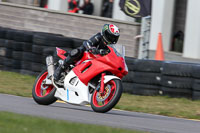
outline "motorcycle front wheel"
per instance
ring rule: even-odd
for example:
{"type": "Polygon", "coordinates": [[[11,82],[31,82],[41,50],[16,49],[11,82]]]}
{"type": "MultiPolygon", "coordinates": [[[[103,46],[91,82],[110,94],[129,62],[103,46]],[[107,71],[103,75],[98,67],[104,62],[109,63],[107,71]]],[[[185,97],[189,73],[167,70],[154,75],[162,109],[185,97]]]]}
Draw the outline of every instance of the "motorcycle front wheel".
{"type": "Polygon", "coordinates": [[[35,100],[36,103],[43,105],[48,105],[53,103],[56,102],[57,99],[54,97],[55,91],[56,93],[56,88],[52,85],[47,85],[43,84],[43,80],[45,79],[48,74],[47,70],[43,70],[38,76],[35,81],[32,91],[32,95],[34,100],[35,100]]]}
{"type": "Polygon", "coordinates": [[[123,89],[122,85],[121,80],[117,79],[112,79],[114,80],[111,80],[107,83],[105,85],[104,92],[102,93],[98,92],[100,91],[95,90],[92,95],[91,101],[91,105],[92,109],[96,112],[104,113],[107,112],[113,108],[118,102],[121,96],[123,89]]]}

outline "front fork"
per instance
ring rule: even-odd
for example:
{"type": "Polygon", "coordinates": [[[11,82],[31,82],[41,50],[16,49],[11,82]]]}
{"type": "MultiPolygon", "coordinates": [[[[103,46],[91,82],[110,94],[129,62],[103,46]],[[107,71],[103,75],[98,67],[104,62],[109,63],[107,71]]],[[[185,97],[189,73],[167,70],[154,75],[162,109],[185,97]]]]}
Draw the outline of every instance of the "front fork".
{"type": "Polygon", "coordinates": [[[105,89],[106,88],[104,88],[106,83],[110,81],[110,80],[117,79],[122,80],[120,78],[113,75],[107,75],[104,73],[102,73],[101,76],[101,80],[96,89],[98,91],[99,91],[100,94],[104,94],[103,93],[105,89]]]}
{"type": "Polygon", "coordinates": [[[101,78],[100,91],[101,95],[104,91],[104,78],[105,80],[104,76],[107,74],[103,73],[102,72],[101,78]]]}

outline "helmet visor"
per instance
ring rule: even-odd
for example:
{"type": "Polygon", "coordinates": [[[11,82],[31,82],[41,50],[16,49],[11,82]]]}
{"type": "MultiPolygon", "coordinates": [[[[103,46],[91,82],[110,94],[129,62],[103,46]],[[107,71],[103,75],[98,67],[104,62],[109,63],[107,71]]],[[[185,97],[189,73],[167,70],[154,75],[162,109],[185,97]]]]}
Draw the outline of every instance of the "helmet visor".
{"type": "Polygon", "coordinates": [[[117,43],[117,42],[119,38],[119,34],[116,34],[118,35],[108,33],[108,31],[105,31],[105,36],[106,38],[109,42],[110,43],[114,44],[117,43]]]}

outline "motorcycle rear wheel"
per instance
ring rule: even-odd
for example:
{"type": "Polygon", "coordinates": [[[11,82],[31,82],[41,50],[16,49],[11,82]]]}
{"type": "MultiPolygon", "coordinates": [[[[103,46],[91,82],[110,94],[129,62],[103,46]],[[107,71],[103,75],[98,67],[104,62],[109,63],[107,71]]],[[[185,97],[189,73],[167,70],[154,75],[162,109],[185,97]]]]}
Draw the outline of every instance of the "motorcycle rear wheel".
{"type": "Polygon", "coordinates": [[[121,80],[117,79],[112,79],[114,80],[111,80],[107,83],[105,85],[104,94],[101,94],[96,90],[93,92],[91,100],[91,105],[92,109],[96,112],[103,113],[107,112],[113,108],[118,102],[120,99],[123,89],[122,85],[121,80]],[[109,87],[110,85],[110,89],[108,89],[109,87]]]}
{"type": "Polygon", "coordinates": [[[56,102],[57,98],[54,97],[55,91],[56,93],[56,88],[52,85],[42,85],[42,81],[45,79],[48,74],[47,70],[43,70],[38,76],[35,81],[32,91],[32,95],[35,102],[42,105],[49,105],[55,102],[56,102]],[[41,88],[43,87],[47,88],[44,90],[41,88]]]}

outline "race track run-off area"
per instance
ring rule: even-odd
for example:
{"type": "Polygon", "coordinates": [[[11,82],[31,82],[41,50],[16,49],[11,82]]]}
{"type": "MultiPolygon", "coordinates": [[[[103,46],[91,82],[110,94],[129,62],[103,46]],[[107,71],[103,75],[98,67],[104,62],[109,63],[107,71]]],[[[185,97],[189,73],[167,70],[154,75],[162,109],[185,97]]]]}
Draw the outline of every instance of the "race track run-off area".
{"type": "Polygon", "coordinates": [[[28,98],[10,95],[4,94],[0,94],[0,111],[5,111],[35,116],[51,118],[56,119],[82,123],[91,124],[103,125],[127,129],[131,129],[145,131],[157,133],[200,133],[200,121],[194,120],[189,120],[177,118],[162,116],[142,113],[132,112],[127,111],[113,110],[106,113],[97,113],[93,112],[91,108],[86,106],[77,106],[68,104],[60,103],[55,103],[49,106],[45,106],[36,104],[32,98],[28,98]]]}

